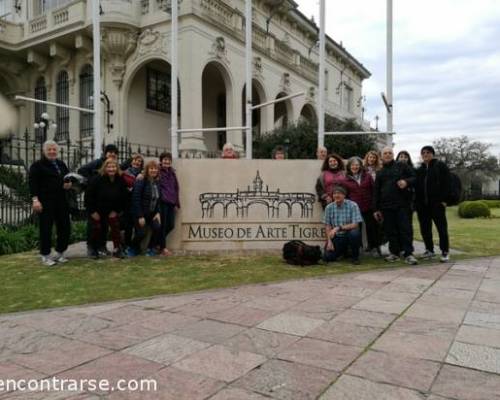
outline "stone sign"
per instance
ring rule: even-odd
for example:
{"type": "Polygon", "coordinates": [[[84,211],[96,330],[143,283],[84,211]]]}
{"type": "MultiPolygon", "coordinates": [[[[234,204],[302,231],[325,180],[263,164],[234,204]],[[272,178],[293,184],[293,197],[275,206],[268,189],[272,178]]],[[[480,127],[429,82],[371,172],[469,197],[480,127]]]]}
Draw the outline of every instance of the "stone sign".
{"type": "Polygon", "coordinates": [[[281,249],[284,242],[291,240],[300,240],[317,244],[324,241],[324,227],[321,222],[323,213],[315,192],[315,184],[320,172],[321,162],[314,160],[233,160],[181,159],[174,162],[181,190],[181,209],[177,214],[175,231],[170,235],[168,246],[173,249],[194,250],[230,250],[281,249]]]}

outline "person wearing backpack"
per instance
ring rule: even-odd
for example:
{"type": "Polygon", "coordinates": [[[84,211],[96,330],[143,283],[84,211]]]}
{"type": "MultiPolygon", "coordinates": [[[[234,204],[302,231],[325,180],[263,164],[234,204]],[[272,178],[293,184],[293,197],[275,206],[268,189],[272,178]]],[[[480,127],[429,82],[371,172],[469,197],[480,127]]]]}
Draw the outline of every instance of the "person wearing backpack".
{"type": "Polygon", "coordinates": [[[424,241],[426,250],[421,257],[423,259],[430,259],[435,258],[432,229],[433,221],[439,234],[439,246],[442,254],[440,259],[441,263],[449,261],[449,243],[448,228],[446,214],[446,208],[449,201],[449,195],[452,190],[451,183],[450,172],[446,164],[435,158],[435,149],[431,146],[425,146],[421,149],[422,165],[417,169],[416,176],[416,208],[422,237],[424,241]]]}
{"type": "Polygon", "coordinates": [[[346,199],[347,191],[344,186],[338,185],[333,188],[333,200],[325,209],[324,221],[327,241],[324,259],[325,262],[335,261],[346,254],[348,247],[351,251],[352,262],[355,266],[360,264],[359,257],[359,253],[361,245],[361,232],[359,226],[363,221],[359,206],[353,201],[346,199]]]}

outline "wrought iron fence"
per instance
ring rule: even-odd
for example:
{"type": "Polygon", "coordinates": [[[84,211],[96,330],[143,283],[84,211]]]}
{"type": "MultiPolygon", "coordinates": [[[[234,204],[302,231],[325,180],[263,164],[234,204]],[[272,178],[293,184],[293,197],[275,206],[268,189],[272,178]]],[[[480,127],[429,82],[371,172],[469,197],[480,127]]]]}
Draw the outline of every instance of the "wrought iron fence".
{"type": "MultiPolygon", "coordinates": [[[[33,221],[27,178],[30,165],[41,157],[43,144],[37,140],[33,139],[33,135],[26,131],[23,136],[0,139],[0,225],[19,225],[33,221]]],[[[73,142],[69,140],[59,141],[59,158],[66,163],[70,171],[76,171],[82,166],[94,159],[94,142],[91,138],[87,140],[73,142]]],[[[166,148],[129,142],[126,138],[119,138],[111,143],[116,145],[119,151],[118,160],[121,163],[127,160],[135,153],[139,153],[146,157],[158,157],[161,153],[170,150],[166,148]]]]}

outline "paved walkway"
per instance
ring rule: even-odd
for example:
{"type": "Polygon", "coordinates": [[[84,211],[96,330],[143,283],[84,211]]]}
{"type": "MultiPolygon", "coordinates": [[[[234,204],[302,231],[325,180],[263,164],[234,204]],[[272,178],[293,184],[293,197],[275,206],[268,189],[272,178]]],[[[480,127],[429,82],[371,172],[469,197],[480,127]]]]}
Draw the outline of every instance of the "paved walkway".
{"type": "Polygon", "coordinates": [[[420,400],[485,400],[500,399],[500,258],[475,260],[453,264],[349,274],[341,276],[245,287],[192,294],[19,314],[0,317],[0,378],[25,379],[57,376],[68,379],[109,379],[113,385],[119,379],[155,378],[158,385],[158,392],[135,393],[102,392],[98,395],[89,393],[4,393],[0,399],[104,399],[243,400],[285,399],[420,400]]]}

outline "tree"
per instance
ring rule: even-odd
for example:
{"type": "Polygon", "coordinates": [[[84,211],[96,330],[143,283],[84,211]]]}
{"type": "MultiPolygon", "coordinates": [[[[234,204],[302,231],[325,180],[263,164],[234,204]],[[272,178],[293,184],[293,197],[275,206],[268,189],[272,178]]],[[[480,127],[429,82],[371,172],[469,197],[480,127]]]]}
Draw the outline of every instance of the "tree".
{"type": "MultiPolygon", "coordinates": [[[[299,122],[298,124],[276,129],[268,133],[255,138],[253,145],[253,158],[271,158],[272,150],[279,145],[286,147],[287,152],[288,159],[313,159],[316,157],[317,143],[317,125],[306,122],[299,122]]],[[[363,158],[366,152],[375,148],[375,137],[370,135],[356,135],[354,136],[340,136],[336,137],[330,136],[325,136],[325,145],[330,152],[334,152],[345,158],[357,155],[363,158]]],[[[340,121],[328,116],[326,117],[325,126],[326,131],[361,131],[362,129],[354,120],[340,121]]]]}
{"type": "Polygon", "coordinates": [[[436,156],[447,164],[449,168],[461,178],[464,187],[471,187],[471,185],[480,185],[489,179],[497,177],[500,172],[500,167],[498,159],[489,152],[491,144],[478,141],[472,141],[468,136],[462,136],[451,138],[440,138],[432,142],[436,152],[436,156]]]}

